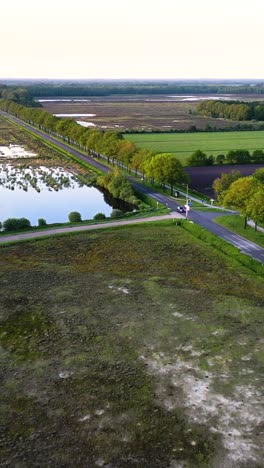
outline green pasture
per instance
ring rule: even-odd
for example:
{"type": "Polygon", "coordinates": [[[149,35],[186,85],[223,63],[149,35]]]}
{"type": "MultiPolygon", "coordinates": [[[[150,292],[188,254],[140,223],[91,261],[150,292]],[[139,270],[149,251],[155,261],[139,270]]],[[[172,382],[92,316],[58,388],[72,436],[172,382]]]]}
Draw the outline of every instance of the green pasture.
{"type": "Polygon", "coordinates": [[[160,133],[138,134],[128,134],[124,135],[125,139],[133,142],[139,147],[163,153],[167,152],[175,154],[181,161],[184,165],[187,159],[195,150],[200,149],[209,155],[226,154],[231,150],[238,149],[245,149],[251,151],[258,149],[264,149],[264,131],[246,131],[244,132],[217,132],[183,133],[160,133]]]}

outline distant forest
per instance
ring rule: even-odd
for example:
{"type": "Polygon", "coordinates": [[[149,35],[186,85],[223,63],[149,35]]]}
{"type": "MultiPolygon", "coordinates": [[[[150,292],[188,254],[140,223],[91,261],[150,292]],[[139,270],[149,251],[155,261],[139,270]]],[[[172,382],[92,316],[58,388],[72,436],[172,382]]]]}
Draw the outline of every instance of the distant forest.
{"type": "Polygon", "coordinates": [[[121,95],[136,95],[151,94],[155,95],[174,94],[209,94],[264,94],[264,82],[256,81],[251,83],[242,81],[235,82],[199,81],[150,81],[127,81],[111,80],[83,81],[43,80],[42,82],[31,80],[16,80],[9,81],[7,80],[0,83],[0,93],[4,99],[11,99],[22,104],[33,102],[34,98],[58,96],[98,96],[121,95]]]}

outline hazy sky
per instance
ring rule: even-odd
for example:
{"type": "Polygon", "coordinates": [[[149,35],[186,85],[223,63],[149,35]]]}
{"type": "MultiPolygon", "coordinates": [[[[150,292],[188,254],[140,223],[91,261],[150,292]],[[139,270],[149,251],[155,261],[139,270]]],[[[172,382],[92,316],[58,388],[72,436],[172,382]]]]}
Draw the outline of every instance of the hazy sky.
{"type": "Polygon", "coordinates": [[[1,18],[0,39],[1,43],[0,78],[188,78],[264,78],[263,39],[264,0],[90,0],[4,0],[1,5],[1,18]]]}

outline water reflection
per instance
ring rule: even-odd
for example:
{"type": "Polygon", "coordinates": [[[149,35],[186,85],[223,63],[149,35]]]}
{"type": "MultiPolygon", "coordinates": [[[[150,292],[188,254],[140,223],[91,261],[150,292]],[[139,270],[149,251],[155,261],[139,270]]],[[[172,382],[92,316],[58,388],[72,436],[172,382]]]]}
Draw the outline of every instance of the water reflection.
{"type": "Polygon", "coordinates": [[[106,203],[115,209],[119,209],[124,212],[127,212],[132,211],[135,209],[137,209],[137,207],[122,200],[114,198],[108,191],[101,188],[98,188],[103,194],[104,199],[105,203],[106,203]]]}
{"type": "MultiPolygon", "coordinates": [[[[81,184],[75,176],[61,168],[48,168],[44,167],[34,168],[18,168],[8,164],[0,165],[0,222],[8,218],[17,218],[24,217],[30,220],[32,225],[37,225],[39,218],[44,218],[48,224],[58,222],[67,222],[69,212],[76,211],[80,213],[83,220],[88,219],[92,219],[95,214],[99,212],[104,213],[106,217],[110,215],[113,207],[117,207],[122,210],[120,203],[99,190],[95,187],[90,187],[81,184]]],[[[122,207],[126,211],[133,208],[127,204],[122,207]]]]}

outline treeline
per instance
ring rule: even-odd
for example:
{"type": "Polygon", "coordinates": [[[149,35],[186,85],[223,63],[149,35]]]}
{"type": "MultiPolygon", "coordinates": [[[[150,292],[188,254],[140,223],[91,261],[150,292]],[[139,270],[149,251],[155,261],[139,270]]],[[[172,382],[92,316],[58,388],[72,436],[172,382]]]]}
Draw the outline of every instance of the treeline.
{"type": "Polygon", "coordinates": [[[257,102],[251,102],[225,101],[207,100],[199,103],[196,108],[196,112],[203,115],[215,118],[223,118],[233,120],[244,121],[253,120],[264,121],[264,104],[257,102]]]}
{"type": "MultiPolygon", "coordinates": [[[[118,95],[124,95],[129,94],[135,95],[152,94],[156,95],[171,94],[241,94],[264,94],[264,83],[225,83],[194,81],[195,82],[181,81],[174,81],[170,80],[166,81],[126,81],[86,81],[57,81],[51,82],[47,80],[43,82],[24,82],[18,83],[17,87],[25,89],[31,98],[37,97],[60,96],[108,96],[113,94],[118,95]]],[[[12,82],[12,87],[16,86],[12,82]]]]}
{"type": "Polygon", "coordinates": [[[83,86],[73,84],[72,86],[64,85],[59,86],[55,85],[41,85],[27,86],[26,89],[32,97],[42,97],[63,96],[67,97],[86,96],[99,96],[120,95],[143,95],[147,94],[152,95],[177,94],[183,95],[186,94],[226,94],[230,93],[235,94],[248,94],[256,91],[259,95],[264,93],[264,87],[252,90],[252,88],[242,87],[224,87],[200,85],[190,85],[183,86],[167,84],[152,84],[116,85],[110,85],[98,84],[83,86]]]}
{"type": "Polygon", "coordinates": [[[1,109],[31,125],[37,126],[40,129],[62,139],[67,143],[75,145],[92,156],[100,158],[104,154],[107,158],[107,162],[115,166],[125,167],[129,171],[134,170],[137,176],[139,171],[142,176],[150,179],[152,183],[157,180],[163,187],[168,183],[173,194],[173,186],[177,183],[183,183],[188,182],[188,177],[183,168],[179,160],[172,154],[158,154],[152,151],[138,148],[135,144],[124,139],[121,134],[107,130],[107,131],[91,128],[83,127],[70,118],[59,118],[41,109],[28,108],[12,101],[0,100],[0,107],[1,109]]]}
{"type": "Polygon", "coordinates": [[[264,151],[260,149],[254,150],[251,154],[248,150],[242,149],[236,150],[230,150],[226,155],[222,154],[219,154],[214,157],[213,155],[208,156],[206,153],[200,150],[195,151],[187,160],[189,166],[209,166],[215,164],[220,164],[220,165],[224,163],[229,164],[247,164],[256,163],[254,164],[264,163],[264,151]]]}
{"type": "Polygon", "coordinates": [[[197,128],[196,125],[191,125],[186,129],[179,129],[175,128],[165,129],[155,129],[151,130],[147,129],[132,129],[134,128],[122,130],[122,134],[146,134],[157,133],[161,134],[174,133],[178,134],[187,133],[191,133],[200,132],[198,133],[216,132],[220,133],[223,132],[246,131],[260,131],[264,130],[264,123],[260,123],[257,125],[253,123],[241,123],[233,124],[229,126],[217,127],[214,125],[212,125],[207,122],[203,128],[197,128]]]}

